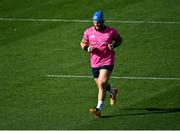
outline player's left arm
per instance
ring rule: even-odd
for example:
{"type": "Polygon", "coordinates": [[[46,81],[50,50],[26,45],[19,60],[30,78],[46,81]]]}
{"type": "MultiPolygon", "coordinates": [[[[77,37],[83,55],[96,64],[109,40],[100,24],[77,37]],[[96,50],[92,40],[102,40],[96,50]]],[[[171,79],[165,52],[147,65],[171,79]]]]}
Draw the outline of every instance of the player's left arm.
{"type": "Polygon", "coordinates": [[[114,43],[108,45],[110,50],[111,50],[121,45],[123,41],[123,38],[119,35],[121,34],[117,34],[117,36],[113,39],[114,41],[114,43]]]}
{"type": "Polygon", "coordinates": [[[116,38],[114,39],[113,48],[115,48],[121,45],[123,40],[121,36],[118,34],[116,38]]]}

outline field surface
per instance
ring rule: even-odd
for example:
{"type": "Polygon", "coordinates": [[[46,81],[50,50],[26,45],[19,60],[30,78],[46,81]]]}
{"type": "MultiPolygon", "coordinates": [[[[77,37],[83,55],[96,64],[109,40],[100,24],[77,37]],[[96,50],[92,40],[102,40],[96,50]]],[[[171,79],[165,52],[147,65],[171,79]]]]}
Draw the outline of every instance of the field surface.
{"type": "Polygon", "coordinates": [[[93,129],[120,130],[130,129],[161,130],[180,129],[180,0],[112,0],[114,1],[105,0],[97,1],[87,0],[0,0],[0,129],[14,129],[21,130],[36,129],[47,130],[80,129],[89,130],[93,129]],[[89,64],[89,54],[81,50],[79,43],[82,38],[82,34],[86,28],[92,25],[91,18],[95,10],[100,10],[104,12],[105,16],[106,24],[115,28],[119,31],[124,40],[120,48],[116,48],[116,64],[112,76],[121,78],[110,79],[111,85],[119,88],[120,92],[117,99],[117,103],[113,108],[109,104],[109,99],[107,95],[106,105],[102,113],[102,118],[95,119],[89,115],[88,109],[95,106],[97,101],[97,88],[92,78],[85,77],[91,75],[91,70],[89,64]],[[71,77],[64,77],[68,75],[71,77]]]}

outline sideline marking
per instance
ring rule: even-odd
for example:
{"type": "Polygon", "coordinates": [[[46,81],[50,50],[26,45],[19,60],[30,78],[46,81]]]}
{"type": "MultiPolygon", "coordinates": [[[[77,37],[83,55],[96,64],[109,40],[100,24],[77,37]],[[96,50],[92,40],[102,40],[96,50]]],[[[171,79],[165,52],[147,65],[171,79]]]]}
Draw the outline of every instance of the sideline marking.
{"type": "MultiPolygon", "coordinates": [[[[70,20],[66,19],[44,19],[26,18],[28,19],[24,18],[0,18],[0,21],[26,21],[39,22],[37,21],[42,22],[73,22],[88,23],[93,21],[89,20],[84,20],[70,19],[72,20],[68,19],[70,20]]],[[[134,20],[130,21],[125,21],[121,20],[123,21],[117,20],[106,20],[106,22],[111,23],[121,23],[136,24],[144,24],[142,23],[147,24],[180,24],[180,21],[132,21],[134,20]]]]}
{"type": "MultiPolygon", "coordinates": [[[[109,78],[116,79],[123,79],[138,80],[180,80],[180,78],[164,78],[158,77],[160,78],[156,77],[122,77],[112,76],[109,78]]],[[[88,76],[74,75],[46,75],[46,77],[50,77],[54,78],[52,77],[57,78],[94,78],[92,76],[88,76]]]]}

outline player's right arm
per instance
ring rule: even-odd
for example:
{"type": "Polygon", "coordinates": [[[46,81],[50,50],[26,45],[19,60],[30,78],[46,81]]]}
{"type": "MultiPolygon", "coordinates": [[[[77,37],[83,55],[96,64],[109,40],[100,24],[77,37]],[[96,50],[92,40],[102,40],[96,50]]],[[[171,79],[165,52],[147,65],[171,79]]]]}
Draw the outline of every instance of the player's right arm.
{"type": "Polygon", "coordinates": [[[91,52],[95,50],[95,48],[91,47],[90,47],[89,43],[85,40],[83,39],[80,44],[81,47],[84,51],[91,52]]]}
{"type": "Polygon", "coordinates": [[[89,39],[89,35],[90,27],[88,30],[87,28],[83,35],[82,41],[80,43],[81,48],[85,51],[90,52],[91,52],[95,49],[94,48],[90,46],[89,39]]]}
{"type": "Polygon", "coordinates": [[[83,38],[80,44],[81,47],[84,51],[88,51],[89,47],[90,49],[88,42],[83,38]]]}
{"type": "Polygon", "coordinates": [[[85,51],[89,51],[90,47],[89,46],[89,35],[88,30],[87,28],[83,34],[83,37],[81,42],[80,43],[81,48],[85,51]]]}

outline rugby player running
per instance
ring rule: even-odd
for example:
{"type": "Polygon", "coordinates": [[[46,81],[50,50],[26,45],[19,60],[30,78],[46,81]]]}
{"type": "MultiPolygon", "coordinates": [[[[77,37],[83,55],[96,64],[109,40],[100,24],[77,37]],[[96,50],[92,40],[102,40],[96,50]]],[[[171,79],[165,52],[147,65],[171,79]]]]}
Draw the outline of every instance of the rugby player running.
{"type": "Polygon", "coordinates": [[[108,82],[110,77],[112,73],[115,62],[115,52],[114,48],[117,48],[122,42],[123,41],[121,36],[120,35],[117,31],[117,30],[104,24],[105,22],[103,12],[99,11],[96,11],[93,16],[93,26],[90,27],[85,30],[82,40],[80,43],[81,48],[85,51],[90,53],[90,64],[91,66],[94,79],[98,88],[98,99],[97,106],[94,108],[90,108],[89,110],[90,114],[96,117],[101,117],[101,112],[104,106],[105,96],[106,98],[106,93],[107,91],[110,95],[110,105],[114,105],[116,101],[116,97],[118,92],[118,88],[112,88],[109,82],[108,82]]]}

